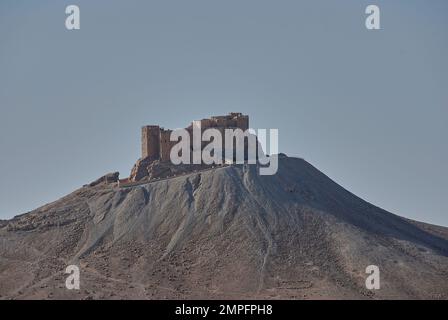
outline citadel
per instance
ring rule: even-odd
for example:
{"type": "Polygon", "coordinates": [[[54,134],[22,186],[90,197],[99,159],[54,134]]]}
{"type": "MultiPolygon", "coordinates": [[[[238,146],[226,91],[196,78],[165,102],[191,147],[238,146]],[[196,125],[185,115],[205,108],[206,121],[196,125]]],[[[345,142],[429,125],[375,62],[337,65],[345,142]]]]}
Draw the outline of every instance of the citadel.
{"type": "MultiPolygon", "coordinates": [[[[157,125],[146,125],[141,128],[141,156],[132,169],[129,178],[120,180],[121,183],[135,183],[166,178],[194,171],[206,170],[219,165],[229,165],[235,163],[254,163],[258,160],[263,165],[269,164],[274,159],[273,173],[266,173],[271,175],[277,171],[277,163],[275,157],[265,157],[256,135],[249,130],[249,117],[238,112],[233,112],[226,115],[214,116],[210,118],[192,121],[188,127],[176,130],[166,129],[157,125]],[[203,154],[207,154],[211,145],[218,146],[212,149],[213,156],[204,159],[203,154]],[[208,135],[209,140],[201,140],[208,135]],[[221,149],[225,145],[225,152],[221,149]]],[[[275,151],[277,149],[277,132],[274,136],[275,151]]],[[[271,132],[271,145],[273,141],[271,132]]]]}
{"type": "MultiPolygon", "coordinates": [[[[141,144],[142,142],[142,159],[160,160],[160,161],[165,162],[170,161],[170,156],[171,150],[178,142],[169,140],[173,130],[169,129],[165,129],[157,125],[149,125],[142,127],[141,144]]],[[[195,127],[201,129],[201,131],[212,128],[218,130],[224,138],[225,134],[225,129],[240,129],[243,131],[249,130],[249,117],[240,113],[231,113],[224,116],[214,116],[208,119],[197,120],[193,121],[186,129],[191,138],[190,145],[193,146],[193,131],[195,127]]]]}

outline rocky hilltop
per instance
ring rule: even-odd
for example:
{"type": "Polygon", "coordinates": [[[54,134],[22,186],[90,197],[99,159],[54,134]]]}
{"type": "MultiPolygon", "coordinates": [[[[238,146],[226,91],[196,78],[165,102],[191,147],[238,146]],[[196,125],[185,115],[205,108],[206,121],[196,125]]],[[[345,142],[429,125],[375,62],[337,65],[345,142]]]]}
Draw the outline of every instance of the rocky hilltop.
{"type": "Polygon", "coordinates": [[[167,298],[192,299],[245,298],[264,299],[380,298],[389,299],[425,298],[448,299],[448,229],[408,220],[371,205],[347,191],[302,159],[280,156],[278,174],[271,176],[259,176],[255,165],[238,165],[219,167],[127,188],[121,188],[109,181],[119,179],[115,173],[108,179],[100,179],[52,203],[7,221],[0,221],[0,299],[46,298],[89,299],[162,299],[167,298]],[[71,264],[79,265],[81,273],[81,290],[66,290],[64,269],[71,264]],[[365,289],[366,266],[373,264],[380,268],[381,290],[365,289]]]}

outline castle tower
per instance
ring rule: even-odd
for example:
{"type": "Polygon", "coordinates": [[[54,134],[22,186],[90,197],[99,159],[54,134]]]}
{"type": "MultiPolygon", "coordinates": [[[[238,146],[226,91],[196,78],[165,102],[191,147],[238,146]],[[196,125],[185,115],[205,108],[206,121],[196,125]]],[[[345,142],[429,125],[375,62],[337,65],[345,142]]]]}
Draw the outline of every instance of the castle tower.
{"type": "Polygon", "coordinates": [[[160,155],[160,127],[156,125],[146,126],[142,127],[142,135],[141,139],[142,145],[142,159],[149,157],[154,159],[158,159],[160,155]]]}

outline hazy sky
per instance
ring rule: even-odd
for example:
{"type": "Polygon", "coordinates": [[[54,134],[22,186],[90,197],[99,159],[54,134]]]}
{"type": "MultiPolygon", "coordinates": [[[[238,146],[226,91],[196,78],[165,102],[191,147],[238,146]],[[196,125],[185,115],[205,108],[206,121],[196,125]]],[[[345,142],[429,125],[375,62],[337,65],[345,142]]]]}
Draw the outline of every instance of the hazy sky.
{"type": "Polygon", "coordinates": [[[0,8],[0,218],[9,218],[55,200],[107,172],[120,171],[122,177],[129,175],[130,169],[140,155],[140,126],[147,124],[158,124],[170,128],[185,127],[191,120],[237,111],[249,114],[253,128],[279,128],[280,150],[291,156],[302,157],[353,193],[380,207],[406,217],[448,226],[448,61],[448,1],[367,1],[231,0],[87,1],[1,0],[0,8]],[[81,31],[65,30],[65,6],[76,3],[81,8],[81,31]],[[381,10],[381,31],[368,31],[365,27],[365,9],[368,4],[378,4],[381,10]]]}

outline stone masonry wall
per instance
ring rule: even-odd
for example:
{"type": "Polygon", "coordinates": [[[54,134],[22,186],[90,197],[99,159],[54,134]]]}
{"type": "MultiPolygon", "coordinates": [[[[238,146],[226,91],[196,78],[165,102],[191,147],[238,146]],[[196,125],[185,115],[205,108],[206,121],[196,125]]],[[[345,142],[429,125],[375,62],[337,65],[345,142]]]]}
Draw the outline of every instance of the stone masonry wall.
{"type": "MultiPolygon", "coordinates": [[[[169,161],[171,148],[177,143],[175,142],[170,142],[170,135],[173,130],[166,130],[156,125],[142,127],[142,136],[141,140],[142,144],[142,159],[149,158],[153,160],[169,161]]],[[[244,131],[249,128],[249,117],[240,113],[231,113],[224,116],[215,116],[208,119],[204,119],[200,120],[202,130],[210,128],[217,128],[222,132],[227,128],[233,128],[231,129],[239,128],[244,131]]],[[[191,132],[192,128],[192,123],[187,129],[191,132]]]]}

